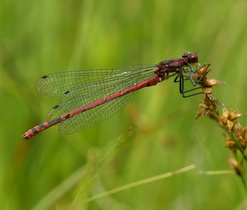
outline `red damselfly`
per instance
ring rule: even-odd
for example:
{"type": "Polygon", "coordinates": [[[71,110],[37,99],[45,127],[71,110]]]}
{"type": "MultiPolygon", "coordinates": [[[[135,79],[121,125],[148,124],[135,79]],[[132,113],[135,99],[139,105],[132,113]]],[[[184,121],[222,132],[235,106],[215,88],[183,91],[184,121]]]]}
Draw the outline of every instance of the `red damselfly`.
{"type": "Polygon", "coordinates": [[[44,76],[39,79],[36,84],[36,90],[42,94],[54,96],[61,96],[60,103],[52,108],[47,115],[47,121],[28,130],[21,138],[27,140],[44,130],[54,125],[59,124],[59,132],[62,134],[68,134],[87,129],[106,119],[114,114],[129,102],[133,96],[134,92],[145,87],[152,86],[172,76],[176,76],[173,82],[179,82],[179,90],[183,97],[189,97],[184,94],[188,92],[184,90],[184,80],[189,79],[194,86],[196,85],[191,75],[197,71],[191,65],[198,62],[198,58],[197,54],[188,52],[183,54],[181,58],[162,61],[156,65],[137,65],[114,69],[98,70],[90,70],[74,71],[50,74],[44,76]],[[184,73],[188,74],[184,78],[184,73]]]}

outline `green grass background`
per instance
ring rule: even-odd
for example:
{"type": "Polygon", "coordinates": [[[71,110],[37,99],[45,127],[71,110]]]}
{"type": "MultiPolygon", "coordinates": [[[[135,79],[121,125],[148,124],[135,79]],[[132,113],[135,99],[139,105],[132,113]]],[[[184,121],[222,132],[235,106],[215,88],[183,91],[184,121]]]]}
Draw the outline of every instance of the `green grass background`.
{"type": "MultiPolygon", "coordinates": [[[[138,64],[154,64],[165,59],[180,57],[185,51],[198,52],[200,63],[211,63],[211,77],[227,82],[214,88],[214,97],[219,99],[229,108],[237,109],[241,112],[247,112],[246,85],[247,71],[247,2],[243,0],[206,1],[198,0],[181,1],[175,0],[122,0],[58,1],[40,0],[34,1],[28,0],[24,1],[2,0],[0,8],[0,173],[0,209],[114,209],[118,210],[143,209],[241,209],[247,208],[246,193],[239,178],[234,175],[201,175],[199,171],[230,170],[227,159],[233,154],[224,147],[223,131],[214,122],[207,118],[194,119],[198,110],[199,101],[203,99],[203,95],[184,99],[178,94],[178,85],[171,79],[153,87],[141,90],[129,104],[117,114],[106,121],[86,131],[66,136],[59,135],[56,126],[38,135],[32,141],[26,142],[19,137],[27,130],[45,121],[46,114],[51,107],[58,103],[58,99],[39,95],[34,88],[35,81],[44,74],[71,70],[109,68],[138,64]],[[182,174],[126,190],[83,205],[83,199],[124,185],[181,168],[194,163],[197,169],[182,174]],[[131,136],[121,138],[130,127],[135,131],[131,136]],[[116,148],[112,148],[118,138],[124,143],[116,148]]],[[[247,120],[244,116],[240,121],[246,126],[247,120]]]]}

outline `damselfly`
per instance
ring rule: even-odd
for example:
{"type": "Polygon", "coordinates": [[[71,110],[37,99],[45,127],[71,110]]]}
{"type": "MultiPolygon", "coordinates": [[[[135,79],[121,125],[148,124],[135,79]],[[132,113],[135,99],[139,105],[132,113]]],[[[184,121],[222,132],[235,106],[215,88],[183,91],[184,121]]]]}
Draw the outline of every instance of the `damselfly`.
{"type": "Polygon", "coordinates": [[[181,58],[162,61],[156,65],[138,65],[125,67],[121,68],[101,70],[86,70],[57,73],[45,75],[38,80],[36,84],[36,90],[42,94],[54,96],[61,96],[60,102],[50,110],[47,116],[47,121],[29,130],[21,137],[27,140],[44,130],[54,125],[59,124],[59,132],[62,134],[68,134],[87,129],[106,119],[114,114],[129,102],[136,91],[145,87],[153,86],[162,81],[176,75],[174,82],[179,82],[179,90],[183,97],[187,97],[184,87],[184,80],[188,78],[195,87],[196,84],[191,75],[197,71],[191,66],[199,61],[197,54],[188,52],[183,54],[181,58]],[[184,76],[185,72],[188,75],[184,76]]]}

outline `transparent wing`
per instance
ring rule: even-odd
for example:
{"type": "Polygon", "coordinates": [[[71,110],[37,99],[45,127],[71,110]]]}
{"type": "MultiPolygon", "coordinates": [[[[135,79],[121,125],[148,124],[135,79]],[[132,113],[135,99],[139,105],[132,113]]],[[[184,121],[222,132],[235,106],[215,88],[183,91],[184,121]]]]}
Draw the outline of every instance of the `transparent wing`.
{"type": "Polygon", "coordinates": [[[131,99],[134,95],[135,93],[132,92],[119,98],[109,101],[92,109],[88,110],[87,111],[74,116],[64,121],[59,124],[59,132],[62,134],[68,134],[76,132],[87,129],[101,122],[115,114],[115,113],[127,104],[131,99]]]}
{"type": "Polygon", "coordinates": [[[138,65],[134,66],[131,66],[113,69],[90,70],[71,71],[67,72],[63,72],[45,75],[39,79],[36,83],[35,87],[38,92],[45,95],[56,96],[60,96],[66,91],[81,85],[90,84],[88,88],[92,87],[91,83],[95,83],[97,87],[97,82],[103,80],[108,80],[110,77],[113,80],[118,77],[127,77],[130,75],[140,74],[141,71],[147,71],[151,68],[153,69],[156,67],[153,65],[138,65]]]}
{"type": "MultiPolygon", "coordinates": [[[[97,77],[93,77],[96,73],[93,71],[89,71],[85,74],[80,74],[81,79],[76,81],[76,83],[70,81],[77,72],[73,72],[73,76],[68,79],[64,79],[68,85],[64,85],[59,82],[55,82],[56,88],[57,89],[56,93],[64,91],[61,97],[60,103],[50,110],[47,116],[47,120],[51,120],[75,109],[85,106],[105,97],[130,87],[138,83],[146,80],[154,76],[155,66],[133,66],[119,69],[118,74],[109,70],[103,70],[103,72],[108,72],[107,76],[97,77]],[[86,81],[85,78],[90,72],[91,79],[86,81]],[[85,80],[84,84],[78,83],[81,82],[85,80]],[[75,86],[71,87],[72,84],[78,84],[75,86]],[[69,86],[71,88],[66,90],[69,86]]],[[[108,118],[114,114],[130,101],[134,94],[133,92],[112,100],[74,116],[60,123],[59,130],[61,134],[67,134],[90,128],[91,127],[108,118]]],[[[50,87],[54,82],[55,79],[50,80],[50,75],[48,75],[50,81],[45,83],[49,90],[49,91],[44,94],[51,93],[47,95],[55,95],[54,92],[55,89],[50,87]]],[[[53,79],[58,74],[61,82],[61,78],[65,78],[65,75],[61,76],[62,73],[52,75],[53,79]]],[[[97,71],[97,75],[100,75],[98,69],[97,71]]]]}

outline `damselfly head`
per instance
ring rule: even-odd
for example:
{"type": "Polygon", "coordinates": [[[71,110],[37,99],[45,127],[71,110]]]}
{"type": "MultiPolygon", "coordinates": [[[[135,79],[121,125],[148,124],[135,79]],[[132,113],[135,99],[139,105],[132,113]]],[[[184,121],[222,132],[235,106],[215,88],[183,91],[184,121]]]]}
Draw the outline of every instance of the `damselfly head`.
{"type": "Polygon", "coordinates": [[[198,61],[198,55],[195,53],[193,53],[187,52],[183,54],[182,58],[189,60],[188,61],[188,63],[197,63],[198,61]]]}

